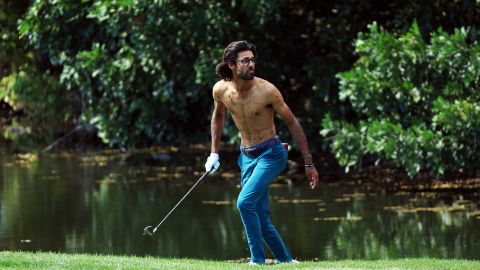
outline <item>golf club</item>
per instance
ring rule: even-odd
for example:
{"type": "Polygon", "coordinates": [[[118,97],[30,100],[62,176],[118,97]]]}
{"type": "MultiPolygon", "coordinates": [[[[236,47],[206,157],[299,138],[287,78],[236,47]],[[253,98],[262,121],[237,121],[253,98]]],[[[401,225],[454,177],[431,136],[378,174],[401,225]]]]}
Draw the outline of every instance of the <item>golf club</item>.
{"type": "Polygon", "coordinates": [[[154,229],[153,226],[149,226],[145,227],[143,234],[144,235],[153,236],[153,235],[161,225],[169,216],[180,204],[189,194],[210,172],[211,171],[208,171],[204,173],[190,189],[180,200],[172,209],[163,219],[154,229]]]}

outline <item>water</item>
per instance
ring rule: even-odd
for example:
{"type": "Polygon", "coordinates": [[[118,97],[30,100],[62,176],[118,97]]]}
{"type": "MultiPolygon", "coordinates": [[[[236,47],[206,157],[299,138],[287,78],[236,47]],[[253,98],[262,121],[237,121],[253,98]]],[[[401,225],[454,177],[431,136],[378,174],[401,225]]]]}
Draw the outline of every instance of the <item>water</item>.
{"type": "MultiPolygon", "coordinates": [[[[83,154],[32,155],[0,156],[0,250],[52,251],[74,253],[87,253],[233,260],[250,256],[242,224],[236,208],[236,198],[239,191],[235,156],[223,155],[222,172],[206,178],[190,195],[158,230],[154,237],[146,237],[141,234],[147,225],[156,226],[202,174],[205,151],[183,152],[173,148],[139,152],[133,158],[114,152],[83,154]]],[[[479,190],[476,186],[458,191],[418,192],[389,192],[366,185],[342,181],[323,183],[317,191],[311,191],[306,183],[291,184],[292,175],[287,173],[271,187],[271,216],[274,223],[295,257],[303,260],[346,259],[377,259],[415,257],[458,258],[480,259],[480,231],[479,190]]]]}

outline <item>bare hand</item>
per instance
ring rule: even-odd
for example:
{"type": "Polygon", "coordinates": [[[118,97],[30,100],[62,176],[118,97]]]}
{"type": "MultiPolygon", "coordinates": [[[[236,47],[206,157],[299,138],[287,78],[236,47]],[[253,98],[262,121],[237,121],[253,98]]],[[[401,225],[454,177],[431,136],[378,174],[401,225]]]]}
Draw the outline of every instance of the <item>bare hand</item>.
{"type": "Polygon", "coordinates": [[[318,187],[319,183],[319,176],[317,171],[315,167],[306,167],[305,170],[311,189],[314,189],[318,187]]]}

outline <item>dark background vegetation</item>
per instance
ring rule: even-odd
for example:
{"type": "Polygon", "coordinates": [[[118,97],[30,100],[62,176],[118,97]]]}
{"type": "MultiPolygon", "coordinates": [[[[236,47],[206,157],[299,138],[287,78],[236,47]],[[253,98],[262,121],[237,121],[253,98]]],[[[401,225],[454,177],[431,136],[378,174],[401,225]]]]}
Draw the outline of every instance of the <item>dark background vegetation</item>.
{"type": "MultiPolygon", "coordinates": [[[[213,69],[219,61],[224,47],[232,41],[246,39],[256,44],[258,52],[258,76],[267,79],[278,87],[305,129],[315,156],[333,156],[343,168],[361,168],[365,164],[390,165],[403,169],[411,176],[426,170],[440,176],[446,173],[461,173],[471,176],[479,173],[475,166],[479,158],[480,113],[478,71],[479,67],[480,2],[473,0],[397,1],[310,1],[280,0],[206,1],[114,0],[50,1],[0,0],[0,145],[18,151],[41,149],[60,138],[62,147],[86,147],[99,146],[129,149],[163,145],[180,145],[209,142],[209,119],[212,107],[211,88],[217,80],[213,69]]],[[[230,120],[225,127],[225,144],[238,142],[238,135],[230,120]]],[[[279,134],[289,139],[286,127],[278,123],[279,134]]]]}

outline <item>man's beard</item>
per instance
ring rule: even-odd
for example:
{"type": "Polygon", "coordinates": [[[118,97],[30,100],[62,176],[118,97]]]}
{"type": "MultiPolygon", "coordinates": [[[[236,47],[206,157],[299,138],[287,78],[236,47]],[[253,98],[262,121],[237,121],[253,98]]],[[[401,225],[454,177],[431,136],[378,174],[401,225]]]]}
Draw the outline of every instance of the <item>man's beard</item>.
{"type": "Polygon", "coordinates": [[[250,72],[250,70],[248,70],[238,76],[240,79],[247,80],[253,80],[255,75],[254,70],[251,70],[254,72],[250,72]]]}

